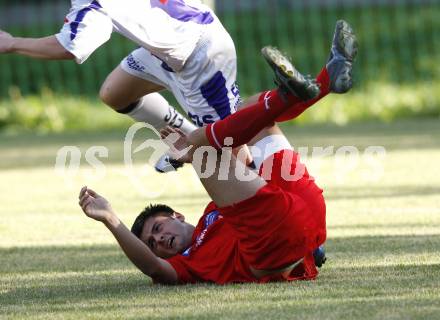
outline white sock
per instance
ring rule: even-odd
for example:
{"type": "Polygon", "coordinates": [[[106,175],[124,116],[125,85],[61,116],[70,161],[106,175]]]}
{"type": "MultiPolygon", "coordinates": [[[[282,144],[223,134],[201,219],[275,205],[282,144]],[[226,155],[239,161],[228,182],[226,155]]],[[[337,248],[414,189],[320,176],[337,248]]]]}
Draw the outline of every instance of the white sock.
{"type": "Polygon", "coordinates": [[[169,125],[178,128],[187,134],[188,134],[197,129],[197,127],[187,119],[174,108],[168,102],[163,96],[158,93],[151,93],[141,98],[136,107],[131,111],[126,114],[138,122],[143,122],[148,123],[153,126],[157,131],[169,125]]]}

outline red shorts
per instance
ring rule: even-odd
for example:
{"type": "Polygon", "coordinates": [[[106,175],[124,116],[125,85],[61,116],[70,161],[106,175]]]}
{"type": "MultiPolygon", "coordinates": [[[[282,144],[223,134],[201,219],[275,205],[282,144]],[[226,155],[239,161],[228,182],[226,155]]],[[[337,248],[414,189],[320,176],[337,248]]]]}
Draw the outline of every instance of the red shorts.
{"type": "Polygon", "coordinates": [[[226,221],[232,224],[237,236],[240,240],[240,251],[249,265],[257,270],[269,270],[280,269],[290,265],[301,258],[305,258],[304,263],[294,270],[289,280],[298,279],[314,278],[317,274],[313,258],[312,252],[326,240],[325,203],[321,189],[317,187],[304,165],[299,162],[299,155],[292,150],[283,150],[276,153],[264,161],[259,173],[267,180],[268,184],[262,188],[252,197],[232,206],[219,209],[226,221]],[[272,166],[272,171],[268,170],[272,166]]]}

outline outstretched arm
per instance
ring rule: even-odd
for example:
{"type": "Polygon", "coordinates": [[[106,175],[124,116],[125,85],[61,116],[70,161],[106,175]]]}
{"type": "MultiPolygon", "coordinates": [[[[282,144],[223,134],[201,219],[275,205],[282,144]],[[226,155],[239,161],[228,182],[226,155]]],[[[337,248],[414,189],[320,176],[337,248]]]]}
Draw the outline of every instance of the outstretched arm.
{"type": "Polygon", "coordinates": [[[131,232],[119,219],[112,209],[110,204],[106,199],[87,187],[83,187],[79,195],[79,203],[83,211],[88,217],[101,222],[110,230],[118,242],[121,248],[134,265],[145,274],[151,277],[157,282],[169,284],[175,284],[177,281],[177,275],[173,267],[167,261],[157,257],[145,244],[134,235],[131,232]]]}
{"type": "Polygon", "coordinates": [[[0,53],[15,53],[35,58],[55,60],[61,60],[74,59],[75,57],[61,45],[54,35],[42,38],[24,38],[14,37],[8,33],[0,30],[0,53]]]}

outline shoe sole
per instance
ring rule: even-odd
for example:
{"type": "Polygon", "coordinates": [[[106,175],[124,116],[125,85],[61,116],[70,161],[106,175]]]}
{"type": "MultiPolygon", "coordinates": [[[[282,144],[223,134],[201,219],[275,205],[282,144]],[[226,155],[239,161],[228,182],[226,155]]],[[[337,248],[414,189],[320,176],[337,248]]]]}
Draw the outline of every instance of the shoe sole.
{"type": "Polygon", "coordinates": [[[342,94],[347,92],[353,87],[351,71],[352,73],[353,63],[356,57],[358,50],[358,44],[357,39],[351,26],[345,20],[339,20],[336,24],[331,51],[330,58],[327,64],[327,68],[330,78],[330,88],[332,92],[342,94]]]}
{"type": "Polygon", "coordinates": [[[177,171],[179,168],[183,167],[184,164],[181,162],[172,158],[168,158],[168,160],[165,160],[159,161],[155,164],[154,168],[157,172],[162,173],[169,173],[167,172],[177,171]],[[165,163],[163,162],[167,163],[165,165],[159,166],[159,163],[165,163]]]}
{"type": "Polygon", "coordinates": [[[286,89],[303,100],[307,100],[312,99],[319,95],[320,90],[317,84],[312,80],[305,78],[292,64],[289,59],[276,48],[268,46],[263,48],[261,52],[263,56],[272,69],[274,70],[275,74],[276,83],[286,87],[286,89]]]}
{"type": "Polygon", "coordinates": [[[264,57],[273,70],[281,72],[284,77],[293,77],[297,71],[293,66],[289,60],[277,49],[273,47],[264,47],[262,50],[263,57],[264,57]]]}
{"type": "Polygon", "coordinates": [[[336,26],[334,42],[339,53],[345,57],[348,61],[353,62],[357,54],[358,50],[358,42],[353,30],[351,26],[347,22],[343,20],[338,20],[336,26]]]}

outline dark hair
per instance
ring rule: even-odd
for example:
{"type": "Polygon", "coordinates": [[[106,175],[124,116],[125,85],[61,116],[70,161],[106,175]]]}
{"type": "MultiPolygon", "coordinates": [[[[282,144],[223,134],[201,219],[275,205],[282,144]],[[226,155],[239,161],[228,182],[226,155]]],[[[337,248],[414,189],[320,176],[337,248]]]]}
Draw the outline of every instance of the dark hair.
{"type": "Polygon", "coordinates": [[[165,213],[165,214],[170,216],[174,213],[173,209],[166,205],[160,204],[151,204],[143,210],[137,217],[134,222],[131,228],[131,232],[137,237],[140,238],[144,224],[149,218],[156,216],[161,213],[165,213]]]}

